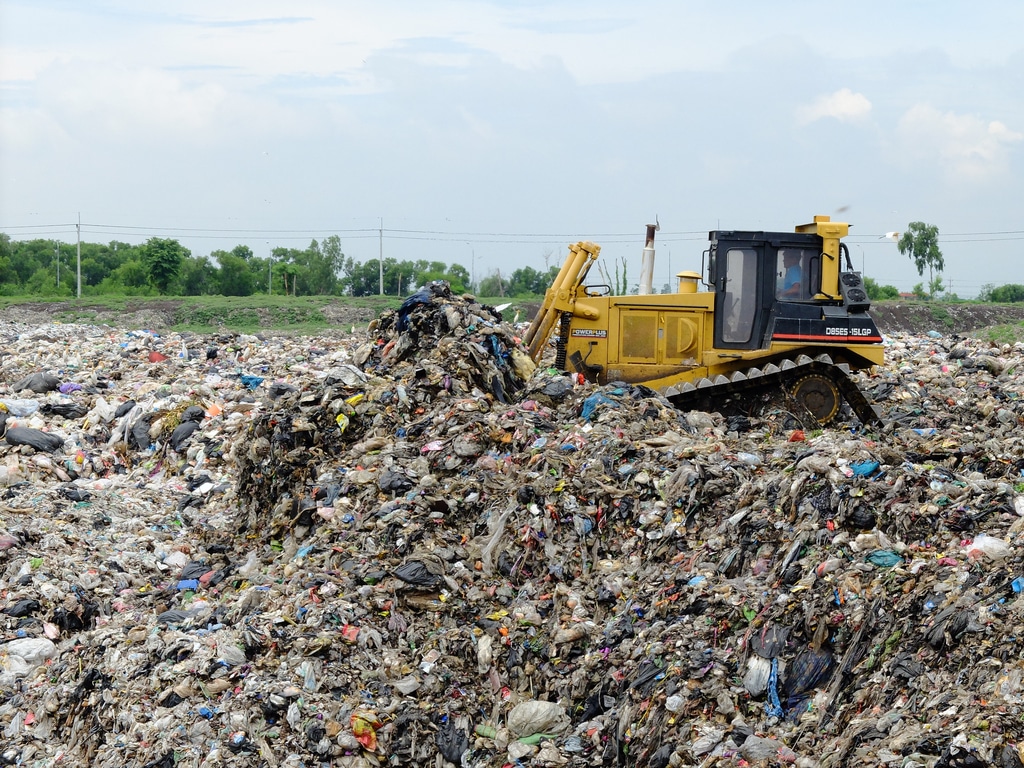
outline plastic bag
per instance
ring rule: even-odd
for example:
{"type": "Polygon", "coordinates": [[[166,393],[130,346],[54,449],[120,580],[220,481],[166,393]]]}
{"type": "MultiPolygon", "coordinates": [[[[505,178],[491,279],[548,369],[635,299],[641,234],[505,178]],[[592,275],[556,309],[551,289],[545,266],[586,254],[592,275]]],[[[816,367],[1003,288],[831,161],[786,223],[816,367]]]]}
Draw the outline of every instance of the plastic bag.
{"type": "Polygon", "coordinates": [[[874,565],[881,567],[894,567],[902,563],[902,558],[897,554],[890,550],[880,549],[874,551],[867,556],[867,560],[874,565]]]}
{"type": "Polygon", "coordinates": [[[449,716],[438,730],[436,737],[436,743],[442,755],[447,761],[457,765],[462,765],[462,756],[469,748],[469,739],[467,731],[458,728],[453,718],[449,716]]]}
{"type": "Polygon", "coordinates": [[[402,493],[411,489],[414,484],[410,478],[399,472],[389,469],[382,472],[378,480],[378,486],[383,492],[402,493]]]}
{"type": "Polygon", "coordinates": [[[4,608],[0,613],[16,618],[24,618],[40,610],[41,606],[39,600],[29,599],[21,599],[4,608]]]}
{"type": "Polygon", "coordinates": [[[616,408],[620,405],[613,400],[599,393],[597,393],[586,398],[583,403],[581,411],[581,418],[589,421],[599,405],[606,404],[616,408]]]}
{"type": "Polygon", "coordinates": [[[773,663],[768,659],[755,654],[749,657],[747,663],[747,670],[743,680],[743,685],[752,697],[758,697],[764,694],[767,689],[773,663]]]}
{"type": "Polygon", "coordinates": [[[60,379],[52,374],[38,373],[34,373],[20,380],[12,385],[12,391],[17,392],[25,390],[30,390],[37,393],[43,393],[57,390],[60,384],[60,379]]]}
{"type": "Polygon", "coordinates": [[[774,624],[763,628],[751,637],[750,646],[754,653],[763,658],[770,659],[779,655],[786,645],[790,629],[774,624]]]}
{"type": "Polygon", "coordinates": [[[556,734],[564,731],[571,725],[564,708],[557,703],[540,700],[526,700],[515,706],[509,713],[507,719],[507,726],[511,732],[519,738],[541,733],[546,734],[556,734]]]}
{"type": "Polygon", "coordinates": [[[184,421],[177,426],[173,431],[169,442],[173,450],[180,451],[185,441],[201,426],[195,421],[184,421]]]}
{"type": "Polygon", "coordinates": [[[419,561],[409,561],[401,565],[394,570],[394,576],[411,585],[427,589],[437,589],[444,583],[443,577],[430,572],[426,565],[419,561]]]}
{"type": "Polygon", "coordinates": [[[0,410],[5,410],[13,416],[20,417],[27,417],[39,410],[39,404],[36,400],[30,399],[2,399],[0,402],[0,410]]]}
{"type": "Polygon", "coordinates": [[[56,645],[47,638],[22,638],[13,640],[0,646],[0,653],[18,657],[31,665],[37,665],[54,656],[57,651],[56,645]]]}
{"type": "Polygon", "coordinates": [[[1011,551],[1009,544],[1001,539],[985,534],[979,534],[973,541],[965,546],[967,557],[974,558],[986,557],[992,560],[998,560],[1008,557],[1011,551]]]}
{"type": "Polygon", "coordinates": [[[830,677],[834,664],[833,656],[826,650],[815,650],[809,647],[796,656],[787,672],[783,690],[788,699],[788,704],[792,704],[793,700],[799,697],[822,684],[830,677]]]}
{"type": "Polygon", "coordinates": [[[934,768],[988,768],[988,763],[969,750],[965,747],[950,744],[944,751],[934,765],[934,768]]]}
{"type": "Polygon", "coordinates": [[[42,413],[47,414],[59,415],[64,418],[71,419],[81,418],[88,413],[88,409],[84,406],[80,404],[71,402],[57,402],[53,403],[44,403],[41,409],[42,413]]]}
{"type": "Polygon", "coordinates": [[[39,451],[54,452],[63,446],[65,440],[58,435],[27,427],[10,427],[3,432],[3,436],[7,443],[12,446],[27,445],[39,451]]]}

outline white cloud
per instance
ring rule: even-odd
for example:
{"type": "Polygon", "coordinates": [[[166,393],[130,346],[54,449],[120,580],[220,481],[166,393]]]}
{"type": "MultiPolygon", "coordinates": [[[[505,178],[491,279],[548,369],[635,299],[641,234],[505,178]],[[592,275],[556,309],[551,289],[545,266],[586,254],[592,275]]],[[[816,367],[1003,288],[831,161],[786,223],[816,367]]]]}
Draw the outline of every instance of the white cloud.
{"type": "Polygon", "coordinates": [[[1000,121],[986,121],[976,116],[942,112],[929,105],[914,105],[900,120],[897,131],[903,156],[915,163],[926,162],[935,163],[951,180],[978,181],[987,179],[1005,170],[1012,145],[1024,139],[1024,134],[1011,130],[1000,121]]]}
{"type": "Polygon", "coordinates": [[[172,74],[150,68],[129,69],[120,67],[86,67],[66,72],[52,103],[62,104],[64,113],[72,119],[85,120],[115,134],[131,135],[138,131],[155,131],[161,134],[177,134],[183,128],[185,132],[207,129],[224,98],[224,90],[218,85],[206,84],[196,87],[187,85],[172,74]]]}
{"type": "Polygon", "coordinates": [[[848,88],[843,88],[833,93],[820,96],[813,104],[806,105],[798,109],[797,114],[798,121],[802,124],[807,124],[825,118],[833,118],[842,122],[861,120],[868,116],[872,108],[871,102],[862,94],[853,92],[848,88]]]}

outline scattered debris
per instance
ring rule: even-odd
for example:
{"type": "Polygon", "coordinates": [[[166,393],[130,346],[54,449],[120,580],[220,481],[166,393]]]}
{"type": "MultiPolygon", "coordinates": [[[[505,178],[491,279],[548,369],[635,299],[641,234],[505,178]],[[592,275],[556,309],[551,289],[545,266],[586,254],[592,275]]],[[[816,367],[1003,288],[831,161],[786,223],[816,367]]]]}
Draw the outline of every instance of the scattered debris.
{"type": "Polygon", "coordinates": [[[894,336],[887,340],[887,365],[860,382],[884,411],[885,425],[866,432],[848,425],[805,434],[783,411],[752,419],[678,410],[644,387],[596,386],[531,364],[513,327],[492,310],[438,283],[416,294],[357,338],[166,334],[102,327],[1,325],[0,406],[6,431],[0,446],[0,732],[0,764],[109,766],[330,765],[591,766],[773,765],[1020,766],[1024,669],[1017,636],[1024,609],[1024,345],[997,347],[959,338],[894,336]]]}

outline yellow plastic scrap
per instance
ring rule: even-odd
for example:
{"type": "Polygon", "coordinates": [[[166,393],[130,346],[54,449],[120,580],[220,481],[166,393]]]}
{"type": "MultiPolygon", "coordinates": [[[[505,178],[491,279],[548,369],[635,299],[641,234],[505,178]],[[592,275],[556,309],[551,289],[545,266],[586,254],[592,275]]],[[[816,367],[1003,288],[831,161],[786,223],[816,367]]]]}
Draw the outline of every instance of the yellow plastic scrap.
{"type": "Polygon", "coordinates": [[[366,710],[358,710],[350,715],[350,724],[354,736],[365,749],[371,752],[375,751],[377,747],[376,731],[382,724],[376,713],[366,710]]]}

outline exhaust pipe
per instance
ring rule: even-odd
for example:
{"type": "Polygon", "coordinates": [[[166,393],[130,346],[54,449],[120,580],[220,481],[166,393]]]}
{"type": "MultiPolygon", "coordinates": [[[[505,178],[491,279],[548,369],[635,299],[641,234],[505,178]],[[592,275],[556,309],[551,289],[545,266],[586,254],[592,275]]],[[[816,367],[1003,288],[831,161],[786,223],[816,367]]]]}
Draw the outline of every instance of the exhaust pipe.
{"type": "Polygon", "coordinates": [[[645,245],[643,250],[638,294],[645,295],[654,293],[653,288],[653,280],[655,253],[654,245],[655,233],[661,229],[656,216],[656,224],[647,224],[645,245]]]}

